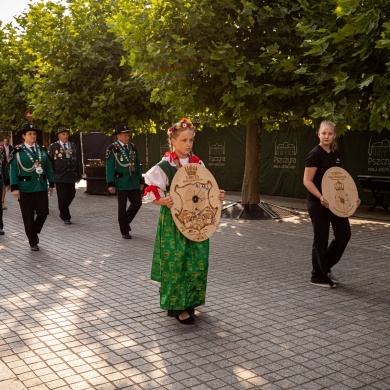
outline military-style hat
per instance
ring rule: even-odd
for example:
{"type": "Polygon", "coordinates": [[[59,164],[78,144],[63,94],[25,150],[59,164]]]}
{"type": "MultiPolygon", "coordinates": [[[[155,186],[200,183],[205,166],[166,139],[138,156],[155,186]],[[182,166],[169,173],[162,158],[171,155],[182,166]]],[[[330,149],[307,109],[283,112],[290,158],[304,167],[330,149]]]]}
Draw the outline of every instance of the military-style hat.
{"type": "Polygon", "coordinates": [[[19,135],[24,135],[29,131],[36,131],[34,132],[41,131],[35,127],[32,123],[26,123],[18,130],[19,135]]]}
{"type": "Polygon", "coordinates": [[[132,131],[133,131],[133,129],[129,127],[125,124],[118,124],[117,126],[116,124],[114,135],[116,135],[124,133],[128,133],[132,131]]]}
{"type": "Polygon", "coordinates": [[[57,135],[61,133],[65,132],[69,133],[70,131],[69,129],[64,126],[60,126],[57,131],[57,135]]]}

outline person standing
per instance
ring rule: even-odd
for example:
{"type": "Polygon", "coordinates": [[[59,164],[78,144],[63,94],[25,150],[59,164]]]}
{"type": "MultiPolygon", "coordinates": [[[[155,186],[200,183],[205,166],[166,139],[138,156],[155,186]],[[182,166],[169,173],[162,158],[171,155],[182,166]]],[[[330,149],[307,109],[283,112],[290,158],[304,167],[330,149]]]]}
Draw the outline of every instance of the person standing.
{"type": "Polygon", "coordinates": [[[106,170],[106,179],[108,190],[111,194],[117,193],[118,209],[118,220],[121,234],[124,239],[131,239],[130,231],[132,230],[130,225],[142,205],[142,197],[140,191],[143,186],[143,182],[142,171],[139,156],[135,144],[130,142],[130,132],[133,130],[124,124],[118,124],[114,134],[117,137],[117,141],[108,146],[106,153],[106,160],[105,164],[106,170]],[[127,208],[127,199],[130,203],[127,208]]]}
{"type": "Polygon", "coordinates": [[[28,238],[31,250],[36,251],[40,251],[38,246],[39,240],[38,235],[41,231],[49,213],[48,193],[52,196],[54,185],[54,180],[52,168],[46,148],[36,143],[37,131],[33,124],[29,123],[23,125],[20,131],[23,141],[23,143],[15,147],[11,155],[10,167],[11,169],[10,176],[11,190],[14,197],[18,199],[22,215],[25,231],[28,238]]]}
{"type": "MultiPolygon", "coordinates": [[[[166,153],[158,164],[150,169],[145,175],[146,186],[144,200],[160,206],[160,213],[153,255],[151,279],[160,283],[160,307],[167,311],[168,316],[176,318],[180,323],[187,325],[194,323],[194,319],[191,315],[195,313],[195,308],[205,303],[209,255],[209,239],[198,242],[190,240],[182,234],[175,224],[170,209],[173,205],[173,201],[169,193],[171,183],[178,169],[190,163],[204,165],[200,158],[191,153],[196,129],[187,118],[183,119],[168,129],[168,139],[171,151],[166,153]]],[[[225,192],[220,189],[219,200],[223,202],[225,192]]]]}
{"type": "MultiPolygon", "coordinates": [[[[309,152],[305,160],[305,168],[303,180],[304,185],[308,191],[307,200],[308,212],[313,226],[314,236],[312,248],[312,271],[310,283],[313,285],[332,288],[336,287],[337,279],[332,272],[332,268],[338,263],[342,256],[351,237],[351,230],[348,217],[340,217],[332,213],[329,209],[329,202],[323,197],[321,185],[323,176],[330,167],[341,166],[341,156],[339,152],[336,148],[336,127],[334,123],[329,121],[323,121],[320,125],[318,132],[319,144],[309,152]],[[333,229],[334,237],[328,246],[330,225],[333,229]]],[[[360,199],[357,199],[357,205],[360,206],[360,199]]]]}
{"type": "MultiPolygon", "coordinates": [[[[9,140],[8,138],[4,138],[3,143],[4,154],[5,156],[6,167],[9,173],[10,167],[10,156],[12,152],[13,148],[12,145],[9,144],[9,140]]],[[[5,205],[6,187],[7,186],[3,186],[2,195],[2,206],[5,211],[7,208],[5,205]]]]}
{"type": "MultiPolygon", "coordinates": [[[[6,157],[4,148],[0,146],[0,192],[2,193],[5,191],[9,190],[9,188],[10,180],[8,170],[6,166],[6,157]]],[[[4,235],[4,231],[3,230],[4,226],[3,221],[3,203],[0,203],[0,235],[4,235]]]]}
{"type": "Polygon", "coordinates": [[[75,184],[81,180],[81,165],[76,146],[73,142],[69,142],[69,129],[63,126],[58,129],[57,134],[59,140],[51,144],[48,149],[48,153],[50,157],[53,171],[58,201],[58,208],[60,212],[60,217],[64,222],[66,224],[71,224],[71,216],[69,208],[76,194],[76,188],[75,184]]]}

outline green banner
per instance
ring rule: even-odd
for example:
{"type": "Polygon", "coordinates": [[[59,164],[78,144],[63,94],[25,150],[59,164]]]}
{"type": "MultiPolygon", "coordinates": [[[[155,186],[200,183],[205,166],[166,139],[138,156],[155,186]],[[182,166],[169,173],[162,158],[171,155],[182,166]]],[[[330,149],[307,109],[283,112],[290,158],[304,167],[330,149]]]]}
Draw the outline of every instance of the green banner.
{"type": "Polygon", "coordinates": [[[223,128],[216,130],[209,128],[197,133],[195,138],[194,151],[203,161],[215,178],[220,188],[231,191],[241,191],[242,187],[243,174],[245,165],[245,147],[246,127],[241,126],[223,128]]]}
{"type": "MultiPolygon", "coordinates": [[[[294,128],[284,123],[279,130],[270,132],[264,129],[262,133],[262,141],[259,185],[261,194],[297,198],[306,198],[306,190],[303,184],[304,162],[306,155],[319,141],[315,128],[309,127],[294,128]]],[[[246,126],[236,126],[218,129],[206,128],[196,133],[194,145],[194,153],[200,157],[216,179],[220,188],[231,191],[241,191],[245,164],[246,126]]],[[[390,131],[386,130],[379,134],[375,132],[361,132],[351,131],[337,138],[338,148],[342,154],[343,166],[355,180],[363,204],[372,204],[372,196],[361,189],[356,175],[390,176],[390,131]]],[[[142,163],[144,172],[157,163],[169,148],[166,132],[162,131],[156,134],[138,135],[133,138],[138,148],[142,163]]]]}
{"type": "Polygon", "coordinates": [[[262,136],[262,142],[260,172],[260,194],[301,198],[306,197],[306,190],[303,186],[302,181],[304,169],[304,160],[307,154],[315,145],[318,139],[314,131],[309,128],[301,128],[295,129],[287,125],[282,125],[280,130],[270,132],[263,129],[262,136]]]}
{"type": "MultiPolygon", "coordinates": [[[[193,152],[200,157],[215,178],[220,188],[232,191],[241,191],[245,160],[245,142],[246,128],[243,126],[220,128],[217,131],[211,128],[207,128],[197,132],[194,140],[193,152]]],[[[162,131],[155,134],[142,135],[135,136],[133,140],[137,146],[143,167],[144,172],[161,160],[162,156],[169,150],[169,145],[166,133],[162,131]]]]}
{"type": "MultiPolygon", "coordinates": [[[[266,195],[283,196],[297,198],[305,198],[307,192],[302,183],[304,168],[304,160],[307,154],[319,141],[316,130],[310,127],[294,129],[287,125],[283,125],[280,130],[271,132],[263,131],[260,182],[260,193],[266,195]]],[[[390,176],[390,131],[386,130],[379,133],[368,131],[364,132],[350,131],[337,138],[337,147],[342,156],[343,167],[349,172],[354,179],[363,204],[372,204],[372,194],[362,191],[357,179],[357,175],[390,176]]]]}

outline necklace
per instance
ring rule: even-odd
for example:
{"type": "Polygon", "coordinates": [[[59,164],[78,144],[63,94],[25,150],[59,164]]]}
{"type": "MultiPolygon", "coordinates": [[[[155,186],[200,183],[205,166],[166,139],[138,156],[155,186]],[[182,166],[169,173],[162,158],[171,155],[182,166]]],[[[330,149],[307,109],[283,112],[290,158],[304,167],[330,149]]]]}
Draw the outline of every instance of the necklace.
{"type": "Polygon", "coordinates": [[[35,170],[35,172],[39,175],[43,174],[43,169],[41,165],[42,158],[42,154],[40,149],[37,144],[36,146],[38,155],[38,159],[34,161],[34,158],[31,153],[31,151],[27,148],[25,144],[23,144],[22,147],[24,151],[30,160],[32,164],[32,168],[28,168],[24,167],[21,161],[20,157],[20,153],[17,153],[17,160],[20,167],[26,172],[31,172],[35,170]]]}
{"type": "Polygon", "coordinates": [[[118,158],[118,154],[114,153],[115,158],[117,163],[121,166],[125,168],[129,168],[130,175],[132,174],[130,173],[135,171],[135,163],[134,165],[135,154],[134,150],[130,150],[128,151],[129,155],[127,155],[126,151],[122,144],[121,143],[117,141],[116,143],[121,151],[121,156],[119,160],[118,158]],[[123,163],[123,157],[127,162],[128,163],[123,163]]]}
{"type": "Polygon", "coordinates": [[[60,154],[57,156],[61,158],[62,157],[62,153],[65,153],[65,157],[67,158],[71,158],[72,154],[72,147],[71,143],[68,142],[68,147],[66,147],[66,143],[61,144],[61,142],[59,141],[57,141],[60,147],[60,154]]]}

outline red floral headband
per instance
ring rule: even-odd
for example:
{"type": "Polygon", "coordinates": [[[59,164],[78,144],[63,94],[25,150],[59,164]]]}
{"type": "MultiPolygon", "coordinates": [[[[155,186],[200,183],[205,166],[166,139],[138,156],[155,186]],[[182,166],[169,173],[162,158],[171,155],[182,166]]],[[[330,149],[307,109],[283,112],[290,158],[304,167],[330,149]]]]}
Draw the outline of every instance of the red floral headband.
{"type": "Polygon", "coordinates": [[[175,124],[168,129],[168,133],[171,133],[176,131],[176,130],[188,128],[189,129],[193,129],[194,127],[194,126],[189,119],[185,118],[182,118],[179,122],[175,124]]]}

